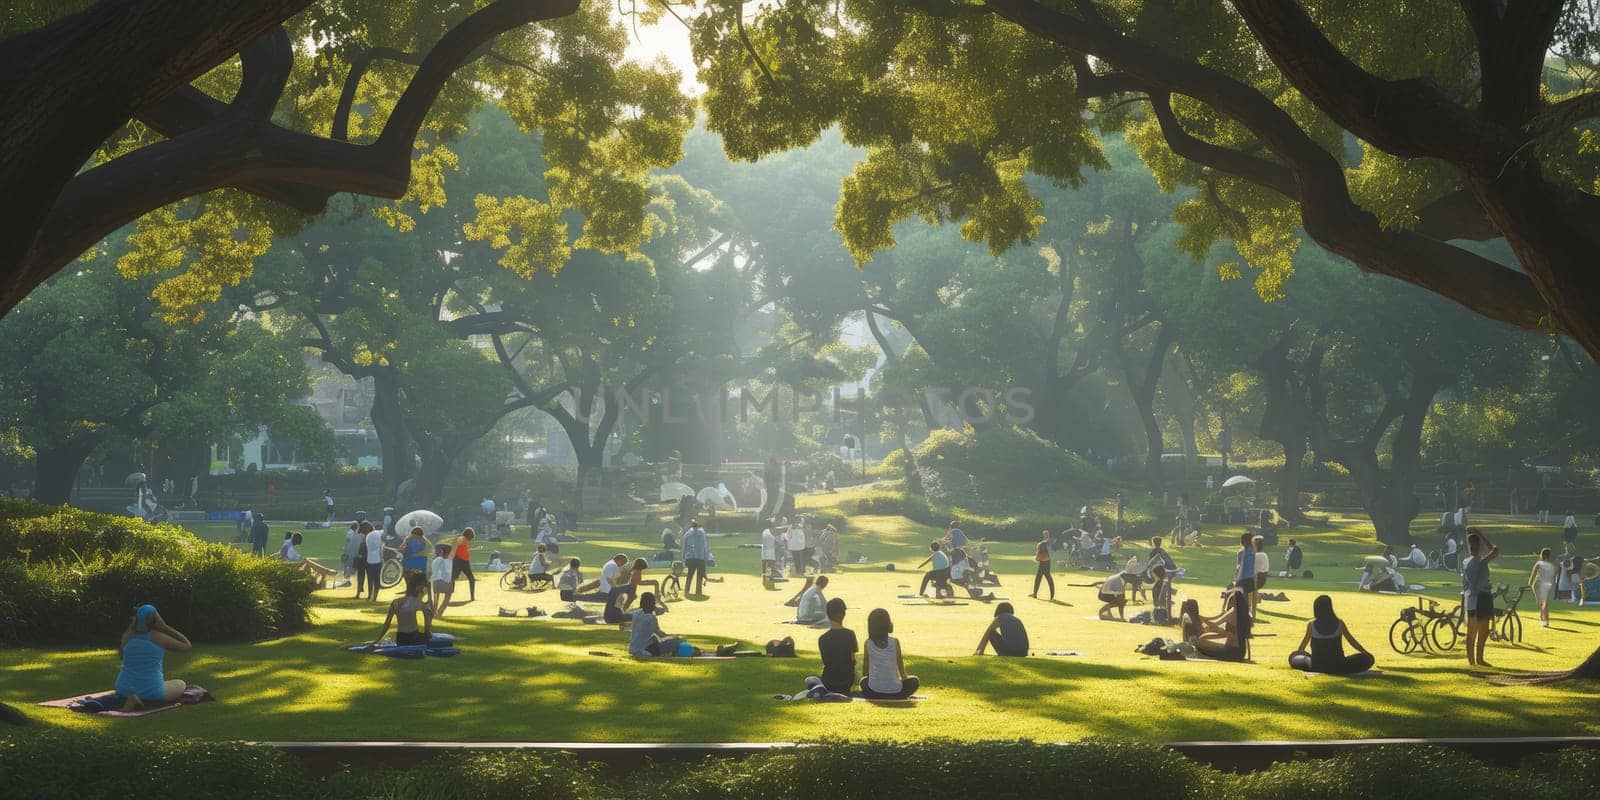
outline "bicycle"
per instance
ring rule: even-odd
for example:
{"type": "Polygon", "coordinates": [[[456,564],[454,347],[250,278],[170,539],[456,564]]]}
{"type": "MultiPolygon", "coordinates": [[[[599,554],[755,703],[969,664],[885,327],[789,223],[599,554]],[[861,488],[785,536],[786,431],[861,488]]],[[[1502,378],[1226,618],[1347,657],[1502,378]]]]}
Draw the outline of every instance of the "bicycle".
{"type": "Polygon", "coordinates": [[[1391,626],[1389,636],[1391,647],[1398,653],[1409,654],[1418,650],[1441,652],[1453,649],[1459,638],[1457,628],[1460,621],[1460,606],[1456,607],[1447,612],[1439,611],[1438,602],[1418,597],[1417,606],[1403,608],[1399,617],[1391,626]]]}
{"type": "Polygon", "coordinates": [[[530,574],[528,570],[530,561],[515,561],[508,564],[508,570],[502,574],[500,585],[503,590],[524,590],[536,593],[545,591],[554,587],[554,578],[547,574],[530,574]]]}
{"type": "Polygon", "coordinates": [[[1523,627],[1516,608],[1528,591],[1528,586],[1520,586],[1514,598],[1508,597],[1508,585],[1500,584],[1495,593],[1505,604],[1503,609],[1496,609],[1496,619],[1491,629],[1491,640],[1521,643],[1523,627]]]}

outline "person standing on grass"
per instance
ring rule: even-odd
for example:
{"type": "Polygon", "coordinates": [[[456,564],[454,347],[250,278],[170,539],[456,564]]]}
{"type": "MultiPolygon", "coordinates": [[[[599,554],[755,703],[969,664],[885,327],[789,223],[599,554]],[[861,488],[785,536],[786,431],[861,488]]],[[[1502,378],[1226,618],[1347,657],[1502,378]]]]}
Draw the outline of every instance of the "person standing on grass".
{"type": "Polygon", "coordinates": [[[466,575],[469,585],[469,602],[475,601],[475,576],[472,569],[470,550],[470,546],[475,536],[475,531],[470,527],[463,530],[454,547],[451,578],[452,582],[459,580],[462,575],[466,575]]]}
{"type": "Polygon", "coordinates": [[[1550,503],[1549,494],[1547,488],[1541,486],[1536,495],[1536,500],[1535,504],[1540,524],[1548,524],[1550,515],[1550,503]]]}
{"type": "Polygon", "coordinates": [[[947,532],[944,541],[945,546],[947,550],[964,549],[969,545],[969,539],[965,533],[959,528],[956,520],[950,520],[947,527],[947,532]]]}
{"type": "Polygon", "coordinates": [[[420,527],[413,527],[407,538],[402,544],[402,562],[403,574],[408,578],[413,575],[417,576],[421,582],[424,593],[431,595],[426,579],[428,553],[430,549],[430,544],[426,538],[424,530],[420,527]]]}
{"type": "Polygon", "coordinates": [[[450,546],[441,543],[435,546],[435,555],[430,564],[428,579],[431,585],[433,597],[432,610],[435,617],[442,616],[453,593],[454,582],[452,578],[452,567],[450,557],[450,546]]]}
{"type": "Polygon", "coordinates": [[[706,566],[710,556],[707,534],[697,518],[691,522],[690,528],[684,535],[682,544],[685,567],[687,571],[684,583],[685,594],[704,595],[703,585],[706,579],[706,566]]]}
{"type": "Polygon", "coordinates": [[[786,541],[786,547],[790,555],[791,561],[790,573],[792,577],[803,577],[807,570],[805,551],[806,538],[803,519],[797,519],[796,523],[789,528],[786,541]]]}
{"type": "Polygon", "coordinates": [[[1467,545],[1469,555],[1462,563],[1463,609],[1467,619],[1466,652],[1469,665],[1478,666],[1491,666],[1484,660],[1483,653],[1494,616],[1494,601],[1489,564],[1499,555],[1499,547],[1489,541],[1487,536],[1477,527],[1468,528],[1467,545]]]}
{"type": "Polygon", "coordinates": [[[264,556],[270,533],[265,516],[260,512],[255,512],[251,531],[252,555],[259,556],[264,556]]]}
{"type": "Polygon", "coordinates": [[[1248,533],[1243,533],[1240,540],[1241,548],[1236,558],[1236,567],[1234,572],[1233,585],[1245,594],[1245,603],[1247,610],[1253,607],[1253,602],[1250,596],[1255,593],[1255,556],[1254,537],[1248,533]]]}
{"type": "Polygon", "coordinates": [[[761,537],[761,572],[764,580],[775,576],[777,545],[777,538],[773,530],[774,524],[773,520],[767,519],[761,537]]]}
{"type": "Polygon", "coordinates": [[[1257,534],[1252,541],[1255,551],[1255,590],[1251,595],[1251,615],[1255,616],[1259,602],[1260,593],[1266,584],[1270,567],[1270,560],[1265,548],[1265,538],[1257,534]]]}
{"type": "MultiPolygon", "coordinates": [[[[366,531],[365,538],[365,574],[367,598],[372,601],[378,600],[379,581],[384,555],[383,531],[371,527],[368,523],[363,523],[363,527],[366,531]]],[[[359,587],[356,598],[362,596],[359,587]]]]}
{"type": "Polygon", "coordinates": [[[359,530],[361,523],[352,522],[346,532],[341,558],[342,574],[346,579],[350,578],[353,572],[359,569],[357,562],[357,554],[362,543],[362,535],[359,530]]]}
{"type": "Polygon", "coordinates": [[[984,655],[986,647],[992,646],[997,656],[1008,657],[1026,657],[1029,653],[1030,644],[1026,630],[1022,622],[1015,615],[1014,607],[1008,602],[1001,602],[996,607],[993,620],[986,629],[974,654],[979,656],[984,655]]]}
{"type": "Polygon", "coordinates": [[[864,647],[862,663],[862,677],[859,687],[861,696],[871,699],[904,699],[913,695],[920,687],[920,679],[906,673],[903,656],[899,641],[890,635],[894,629],[888,610],[878,608],[868,613],[868,637],[864,647]]]}
{"type": "Polygon", "coordinates": [[[327,522],[330,526],[334,519],[335,507],[335,503],[330,489],[325,488],[323,498],[326,510],[327,518],[327,522]]]}
{"type": "Polygon", "coordinates": [[[1578,532],[1578,526],[1574,515],[1569,509],[1565,515],[1563,523],[1563,537],[1564,547],[1567,552],[1576,552],[1577,548],[1576,544],[1578,532]]]}
{"type": "Polygon", "coordinates": [[[1036,571],[1033,590],[1029,597],[1037,598],[1041,581],[1048,584],[1050,592],[1050,599],[1054,601],[1055,591],[1055,586],[1051,572],[1051,559],[1049,548],[1051,532],[1043,529],[1040,541],[1036,544],[1034,559],[1036,563],[1036,571]]]}
{"type": "Polygon", "coordinates": [[[1545,548],[1541,551],[1539,560],[1532,569],[1528,584],[1539,605],[1541,627],[1549,628],[1549,606],[1555,596],[1559,571],[1557,564],[1553,561],[1553,554],[1551,548],[1545,548]]]}
{"type": "Polygon", "coordinates": [[[1285,554],[1285,570],[1288,577],[1296,577],[1303,564],[1303,552],[1300,546],[1296,540],[1291,538],[1288,542],[1288,547],[1285,554]]]}

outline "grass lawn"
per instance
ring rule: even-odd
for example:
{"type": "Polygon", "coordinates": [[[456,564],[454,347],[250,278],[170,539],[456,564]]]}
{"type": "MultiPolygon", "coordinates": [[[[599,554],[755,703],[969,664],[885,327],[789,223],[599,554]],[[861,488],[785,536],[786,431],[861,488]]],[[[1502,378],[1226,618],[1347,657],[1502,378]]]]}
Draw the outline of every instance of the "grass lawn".
{"type": "MultiPolygon", "coordinates": [[[[675,602],[661,625],[702,645],[796,636],[801,658],[644,663],[625,658],[625,636],[614,627],[496,616],[498,607],[558,606],[555,594],[504,593],[495,574],[481,574],[477,602],[455,605],[434,628],[459,637],[460,657],[406,661],[345,653],[340,645],[370,639],[382,622],[381,607],[351,598],[352,589],[323,591],[313,631],[254,645],[206,646],[167,659],[167,673],[210,687],[221,701],[136,720],[105,720],[30,705],[38,701],[110,687],[117,668],[114,651],[0,650],[0,699],[24,707],[44,724],[131,733],[260,740],[356,739],[598,741],[784,741],[824,738],[1018,738],[1064,740],[1094,735],[1157,741],[1423,736],[1600,735],[1600,685],[1500,688],[1467,674],[1459,646],[1452,657],[1400,656],[1388,647],[1387,628],[1413,597],[1356,593],[1358,559],[1377,552],[1369,526],[1342,518],[1326,531],[1296,531],[1316,580],[1272,580],[1267,589],[1287,591],[1290,603],[1263,603],[1254,663],[1164,662],[1135,654],[1135,645],[1177,630],[1095,620],[1095,589],[1069,586],[1100,580],[1102,574],[1056,571],[1057,601],[1031,600],[1031,545],[999,543],[990,548],[1004,587],[1028,627],[1035,652],[1072,648],[1083,655],[1006,660],[970,655],[993,608],[981,603],[947,607],[907,605],[895,595],[913,592],[920,574],[911,570],[940,532],[896,516],[851,518],[840,549],[866,552],[873,564],[842,567],[829,591],[851,605],[847,623],[863,636],[868,609],[890,608],[909,671],[921,677],[928,700],[913,707],[773,702],[773,693],[794,691],[818,669],[814,631],[778,623],[794,615],[781,603],[795,590],[766,591],[756,577],[758,535],[712,538],[721,583],[708,584],[709,600],[675,602]],[[1303,675],[1284,663],[1304,631],[1313,597],[1324,591],[1377,662],[1382,675],[1350,679],[1303,675]]],[[[1600,610],[1558,604],[1552,629],[1541,629],[1531,598],[1521,608],[1526,632],[1521,646],[1490,644],[1488,659],[1502,670],[1546,670],[1572,667],[1600,642],[1600,610]]],[[[1212,614],[1231,570],[1239,528],[1212,527],[1205,547],[1171,551],[1192,577],[1177,588],[1212,614]]],[[[1482,521],[1505,553],[1494,569],[1497,583],[1522,584],[1540,546],[1559,545],[1559,528],[1485,517],[1482,521]]],[[[659,527],[641,524],[631,533],[579,533],[586,541],[563,546],[562,557],[580,556],[590,577],[610,554],[648,555],[658,543],[659,527]]],[[[1406,576],[1444,604],[1454,603],[1455,574],[1412,570],[1406,576]]],[[[342,530],[309,532],[307,554],[337,560],[342,530]]],[[[496,547],[515,560],[529,551],[526,538],[475,547],[476,564],[496,547]]],[[[232,539],[231,525],[196,525],[206,538],[232,539]]],[[[802,509],[833,505],[842,495],[803,497],[802,509]]],[[[1144,544],[1122,548],[1121,559],[1144,544]]]]}

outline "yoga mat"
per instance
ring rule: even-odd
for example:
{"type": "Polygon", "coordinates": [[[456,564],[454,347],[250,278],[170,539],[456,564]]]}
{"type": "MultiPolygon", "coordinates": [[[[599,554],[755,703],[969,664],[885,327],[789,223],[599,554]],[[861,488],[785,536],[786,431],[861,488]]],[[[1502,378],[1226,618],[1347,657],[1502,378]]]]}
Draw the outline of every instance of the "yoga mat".
{"type": "MultiPolygon", "coordinates": [[[[212,695],[205,689],[197,684],[188,684],[179,699],[175,702],[156,705],[148,705],[139,710],[130,712],[119,710],[112,710],[84,713],[93,713],[97,716],[117,718],[128,718],[144,716],[171,710],[187,705],[213,700],[212,695]]],[[[106,698],[117,695],[114,691],[106,691],[37,703],[41,706],[71,709],[73,704],[93,698],[106,698]]]]}

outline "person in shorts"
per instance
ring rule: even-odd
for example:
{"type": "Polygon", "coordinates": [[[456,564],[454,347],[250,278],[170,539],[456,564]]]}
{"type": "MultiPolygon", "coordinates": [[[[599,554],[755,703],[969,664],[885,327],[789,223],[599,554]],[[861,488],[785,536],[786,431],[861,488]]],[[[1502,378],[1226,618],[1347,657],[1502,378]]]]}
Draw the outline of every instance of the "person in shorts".
{"type": "Polygon", "coordinates": [[[1270,567],[1270,559],[1265,548],[1265,538],[1258,534],[1252,540],[1255,551],[1255,591],[1251,593],[1251,612],[1254,617],[1259,602],[1260,592],[1266,584],[1270,567]]]}
{"type": "Polygon", "coordinates": [[[1121,573],[1114,573],[1103,582],[1098,591],[1098,598],[1103,604],[1098,613],[1099,618],[1105,620],[1112,620],[1111,611],[1115,609],[1118,620],[1125,620],[1126,592],[1126,581],[1121,573]]]}
{"type": "Polygon", "coordinates": [[[441,543],[435,546],[435,555],[430,562],[428,575],[433,595],[431,609],[435,617],[442,616],[453,593],[454,581],[452,575],[452,567],[449,545],[441,543]]]}
{"type": "Polygon", "coordinates": [[[1469,666],[1489,666],[1483,656],[1484,649],[1494,617],[1494,601],[1489,564],[1499,555],[1499,548],[1488,540],[1479,528],[1468,528],[1467,545],[1469,555],[1462,563],[1463,608],[1467,620],[1466,651],[1469,666]]]}
{"type": "Polygon", "coordinates": [[[1237,555],[1233,586],[1239,589],[1245,596],[1246,609],[1254,609],[1254,596],[1257,590],[1255,570],[1256,564],[1255,538],[1249,533],[1243,533],[1240,540],[1241,549],[1237,555]]]}

